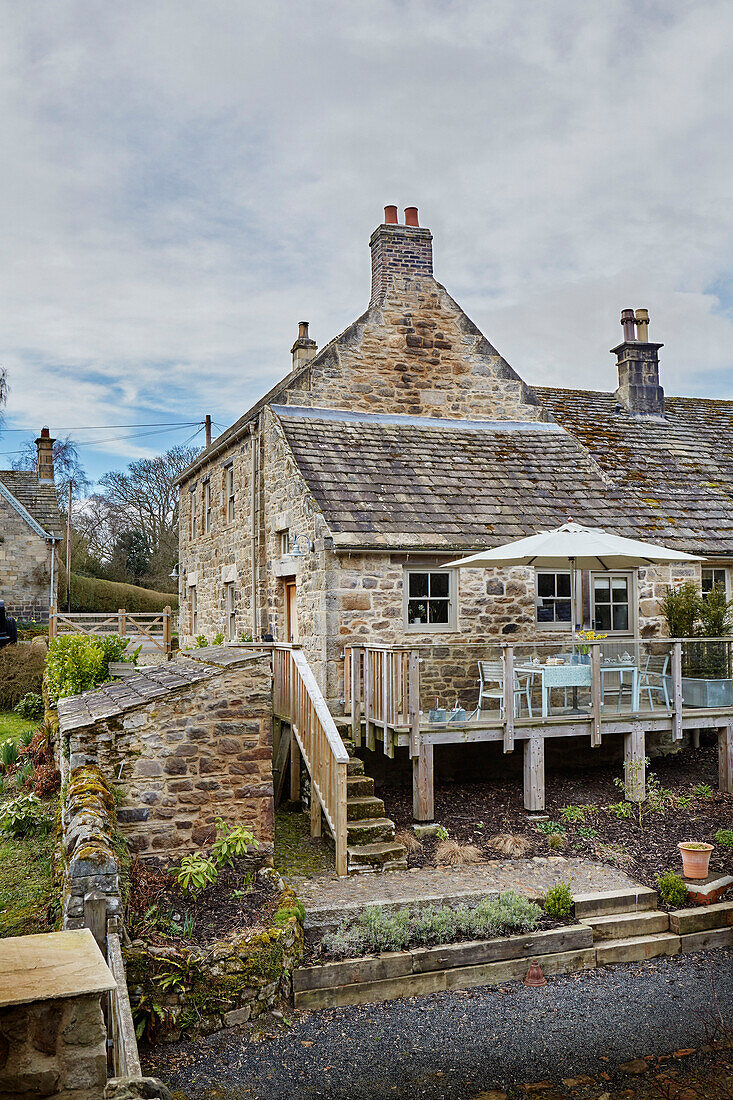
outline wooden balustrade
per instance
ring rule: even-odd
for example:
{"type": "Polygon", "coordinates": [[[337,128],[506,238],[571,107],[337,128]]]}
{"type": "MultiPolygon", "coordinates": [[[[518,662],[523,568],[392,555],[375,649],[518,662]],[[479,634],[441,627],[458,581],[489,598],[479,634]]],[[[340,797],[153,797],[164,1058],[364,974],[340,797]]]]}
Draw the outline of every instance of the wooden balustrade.
{"type": "Polygon", "coordinates": [[[172,625],[173,613],[169,605],[161,612],[133,612],[123,609],[110,613],[70,613],[60,612],[53,606],[49,612],[49,639],[72,633],[90,636],[114,634],[119,636],[146,639],[168,656],[172,653],[172,625]]]}
{"type": "Polygon", "coordinates": [[[384,753],[390,757],[394,757],[394,727],[407,724],[414,733],[414,743],[416,747],[419,715],[419,659],[417,651],[407,647],[369,646],[347,645],[344,652],[344,688],[345,706],[351,709],[352,731],[357,747],[361,744],[362,722],[364,726],[367,748],[375,749],[375,726],[381,727],[384,753]]]}
{"type": "Polygon", "coordinates": [[[347,874],[347,776],[348,754],[305,656],[299,646],[276,644],[273,651],[273,709],[276,716],[289,722],[297,747],[291,757],[291,779],[295,773],[295,761],[299,750],[310,776],[312,797],[312,832],[318,834],[321,809],[334,839],[336,851],[336,871],[339,876],[347,874]]]}

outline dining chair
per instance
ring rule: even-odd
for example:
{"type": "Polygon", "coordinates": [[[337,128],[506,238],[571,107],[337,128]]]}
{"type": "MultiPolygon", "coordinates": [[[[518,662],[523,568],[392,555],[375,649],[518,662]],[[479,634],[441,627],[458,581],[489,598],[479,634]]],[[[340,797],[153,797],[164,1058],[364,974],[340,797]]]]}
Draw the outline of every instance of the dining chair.
{"type": "MultiPolygon", "coordinates": [[[[484,700],[496,699],[499,703],[500,718],[504,718],[504,666],[502,661],[478,661],[479,675],[479,696],[475,714],[480,714],[484,700]]],[[[531,689],[531,679],[529,675],[521,676],[515,672],[514,677],[514,706],[515,714],[519,716],[521,712],[521,700],[523,695],[527,704],[528,716],[532,718],[531,689]]]]}

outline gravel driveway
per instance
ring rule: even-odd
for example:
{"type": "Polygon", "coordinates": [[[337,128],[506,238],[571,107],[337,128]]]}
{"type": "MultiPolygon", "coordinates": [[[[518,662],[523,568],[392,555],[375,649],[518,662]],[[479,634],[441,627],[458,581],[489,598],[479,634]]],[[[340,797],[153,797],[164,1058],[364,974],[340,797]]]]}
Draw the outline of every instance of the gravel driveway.
{"type": "MultiPolygon", "coordinates": [[[[539,991],[516,984],[296,1015],[292,1026],[264,1041],[249,1043],[234,1029],[195,1042],[160,1048],[147,1061],[147,1072],[157,1074],[190,1100],[254,1098],[261,1100],[305,1098],[348,1098],[354,1100],[419,1097],[431,1100],[472,1100],[491,1088],[510,1090],[520,1084],[612,1071],[620,1063],[646,1055],[663,1054],[705,1043],[705,1024],[712,1018],[714,982],[718,1008],[729,1021],[733,1018],[733,950],[723,950],[657,959],[646,963],[614,966],[553,979],[539,991]]],[[[603,1085],[579,1094],[596,1096],[613,1085],[603,1085]]],[[[561,1089],[557,1095],[576,1095],[561,1089]]]]}

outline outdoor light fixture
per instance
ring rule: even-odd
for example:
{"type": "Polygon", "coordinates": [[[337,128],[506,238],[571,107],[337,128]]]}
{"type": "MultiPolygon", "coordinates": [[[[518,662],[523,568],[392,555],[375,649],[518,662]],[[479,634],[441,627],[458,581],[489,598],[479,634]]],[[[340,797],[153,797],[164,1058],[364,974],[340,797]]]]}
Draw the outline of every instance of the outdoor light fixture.
{"type": "Polygon", "coordinates": [[[293,535],[292,542],[291,556],[296,557],[304,557],[308,552],[312,552],[314,549],[313,543],[308,539],[306,535],[293,535]],[[305,550],[301,548],[301,542],[305,542],[305,550]]]}
{"type": "Polygon", "coordinates": [[[175,563],[171,572],[169,575],[171,579],[179,579],[179,563],[175,563]]]}

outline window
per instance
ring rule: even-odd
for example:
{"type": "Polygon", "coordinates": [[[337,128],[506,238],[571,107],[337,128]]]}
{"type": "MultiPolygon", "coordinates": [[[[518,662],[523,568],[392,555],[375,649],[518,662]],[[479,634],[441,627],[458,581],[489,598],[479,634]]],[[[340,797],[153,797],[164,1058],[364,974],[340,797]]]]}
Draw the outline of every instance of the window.
{"type": "Polygon", "coordinates": [[[236,627],[236,616],[235,585],[229,582],[226,586],[226,609],[227,639],[230,641],[235,641],[237,636],[236,627]]]}
{"type": "Polygon", "coordinates": [[[290,549],[289,534],[289,530],[279,531],[278,535],[280,547],[280,556],[284,557],[288,556],[290,549]]]}
{"type": "Polygon", "coordinates": [[[191,631],[192,635],[196,636],[198,632],[197,601],[197,590],[195,586],[189,587],[191,610],[191,631]]]}
{"type": "Polygon", "coordinates": [[[592,607],[591,611],[594,629],[605,633],[622,632],[629,632],[633,631],[632,586],[632,577],[628,574],[602,573],[604,574],[592,574],[591,592],[592,596],[592,607]]]}
{"type": "Polygon", "coordinates": [[[210,481],[207,480],[204,485],[204,533],[209,533],[211,530],[211,488],[210,481]]]}
{"type": "Polygon", "coordinates": [[[191,540],[195,539],[197,535],[197,526],[198,522],[197,507],[197,499],[196,488],[194,487],[191,491],[190,495],[191,507],[190,517],[191,521],[191,540]]]}
{"type": "Polygon", "coordinates": [[[705,594],[709,592],[714,588],[718,588],[727,593],[727,569],[724,567],[702,567],[702,593],[705,594]]]}
{"type": "Polygon", "coordinates": [[[225,475],[224,480],[225,486],[226,508],[227,523],[232,523],[235,518],[235,503],[233,466],[229,465],[225,470],[225,475]]]}
{"type": "Polygon", "coordinates": [[[558,572],[536,571],[536,620],[538,625],[562,627],[571,625],[571,575],[569,571],[558,572]]]}
{"type": "Polygon", "coordinates": [[[410,630],[456,630],[456,571],[437,571],[433,572],[412,570],[406,570],[404,587],[405,591],[405,629],[410,630]]]}

